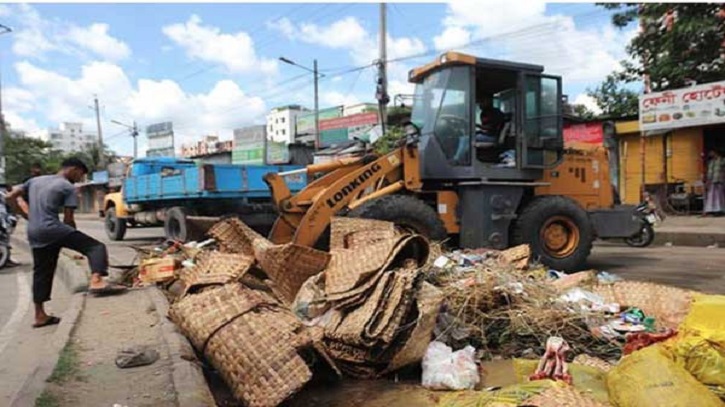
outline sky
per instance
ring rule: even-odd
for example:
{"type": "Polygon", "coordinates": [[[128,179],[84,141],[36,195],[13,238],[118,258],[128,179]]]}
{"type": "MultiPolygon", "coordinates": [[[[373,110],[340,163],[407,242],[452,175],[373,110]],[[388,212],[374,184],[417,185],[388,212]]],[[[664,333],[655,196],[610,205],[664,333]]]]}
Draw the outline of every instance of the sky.
{"type": "MultiPolygon", "coordinates": [[[[95,131],[93,96],[99,97],[104,140],[117,154],[132,155],[133,143],[126,130],[110,120],[139,124],[139,152],[146,150],[145,125],[172,120],[178,145],[212,133],[229,140],[234,128],[264,123],[265,114],[273,107],[291,104],[313,107],[312,74],[277,60],[282,56],[310,68],[315,57],[324,76],[320,81],[320,108],[375,101],[375,73],[372,64],[378,56],[379,4],[373,3],[103,4],[42,4],[0,4],[0,23],[11,27],[14,32],[0,36],[0,71],[2,75],[2,100],[5,117],[12,128],[30,132],[56,126],[65,121],[81,121],[87,129],[95,131]]],[[[482,57],[543,64],[547,73],[563,76],[564,91],[572,101],[594,107],[585,90],[597,85],[626,58],[625,46],[636,33],[634,26],[619,30],[610,24],[610,12],[592,4],[574,3],[559,4],[528,0],[453,0],[443,3],[389,3],[387,7],[388,59],[402,59],[388,65],[389,95],[413,93],[406,79],[408,70],[431,61],[442,52],[454,49],[482,57]]]]}

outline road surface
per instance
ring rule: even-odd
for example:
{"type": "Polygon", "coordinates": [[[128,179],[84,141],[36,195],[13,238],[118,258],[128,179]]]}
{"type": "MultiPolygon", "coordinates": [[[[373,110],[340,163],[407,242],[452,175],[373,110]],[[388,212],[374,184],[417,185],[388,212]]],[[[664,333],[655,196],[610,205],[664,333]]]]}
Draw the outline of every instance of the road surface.
{"type": "MultiPolygon", "coordinates": [[[[676,247],[654,246],[647,248],[632,248],[625,245],[607,242],[596,244],[589,262],[589,267],[617,274],[624,278],[666,284],[713,293],[725,294],[725,248],[712,249],[697,247],[676,247]]],[[[127,247],[131,245],[146,245],[163,240],[163,228],[151,228],[129,229],[123,242],[110,242],[105,235],[102,221],[87,218],[79,221],[79,228],[109,245],[112,264],[130,264],[133,260],[135,252],[127,247]]]]}

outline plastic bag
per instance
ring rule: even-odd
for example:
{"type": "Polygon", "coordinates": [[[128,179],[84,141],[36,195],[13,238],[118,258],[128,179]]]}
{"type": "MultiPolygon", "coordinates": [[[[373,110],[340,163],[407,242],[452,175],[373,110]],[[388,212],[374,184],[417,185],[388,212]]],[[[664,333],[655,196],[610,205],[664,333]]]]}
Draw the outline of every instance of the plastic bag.
{"type": "Polygon", "coordinates": [[[480,382],[480,378],[477,366],[474,359],[475,350],[472,346],[467,346],[459,351],[453,352],[451,348],[441,342],[433,341],[429,345],[422,362],[423,371],[422,376],[422,383],[424,387],[439,390],[457,390],[472,389],[480,382]]]}
{"type": "Polygon", "coordinates": [[[654,345],[635,352],[629,356],[625,356],[607,375],[607,383],[610,401],[614,405],[620,407],[674,407],[687,406],[710,407],[721,407],[722,403],[707,387],[702,384],[683,368],[673,362],[659,345],[654,345]]]}

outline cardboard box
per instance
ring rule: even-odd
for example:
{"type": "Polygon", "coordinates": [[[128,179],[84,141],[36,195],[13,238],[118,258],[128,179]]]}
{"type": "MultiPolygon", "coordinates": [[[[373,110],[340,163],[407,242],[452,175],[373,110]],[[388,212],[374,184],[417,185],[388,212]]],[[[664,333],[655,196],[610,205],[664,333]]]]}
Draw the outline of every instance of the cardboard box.
{"type": "Polygon", "coordinates": [[[165,257],[161,258],[158,258],[142,260],[138,276],[141,281],[147,283],[154,283],[167,281],[173,279],[175,270],[179,268],[180,264],[177,259],[170,257],[165,257]]]}

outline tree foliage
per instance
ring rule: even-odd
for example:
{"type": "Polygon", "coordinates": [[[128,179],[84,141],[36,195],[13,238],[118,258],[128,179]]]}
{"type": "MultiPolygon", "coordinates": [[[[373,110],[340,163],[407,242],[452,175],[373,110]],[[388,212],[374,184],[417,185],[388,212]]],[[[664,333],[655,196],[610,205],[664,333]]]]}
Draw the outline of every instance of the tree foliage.
{"type": "Polygon", "coordinates": [[[688,86],[691,82],[704,83],[722,80],[725,76],[725,41],[725,8],[719,3],[607,3],[600,6],[617,11],[613,14],[612,24],[623,29],[635,21],[641,24],[642,30],[635,36],[627,47],[627,51],[634,62],[628,61],[623,62],[624,69],[619,78],[627,81],[641,81],[645,75],[649,75],[651,90],[658,91],[688,86]]]}
{"type": "Polygon", "coordinates": [[[638,114],[638,93],[630,89],[626,88],[616,73],[611,73],[600,85],[593,89],[589,89],[587,93],[590,97],[594,98],[599,108],[602,112],[600,117],[618,118],[621,117],[634,116],[638,114]]]}

